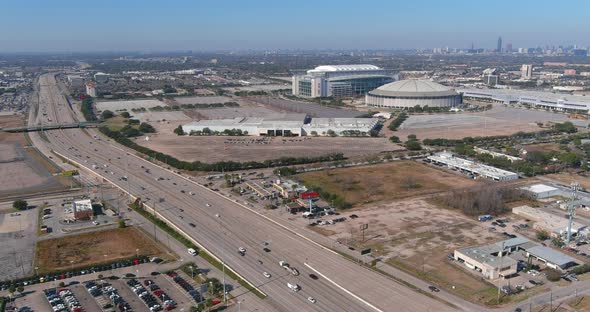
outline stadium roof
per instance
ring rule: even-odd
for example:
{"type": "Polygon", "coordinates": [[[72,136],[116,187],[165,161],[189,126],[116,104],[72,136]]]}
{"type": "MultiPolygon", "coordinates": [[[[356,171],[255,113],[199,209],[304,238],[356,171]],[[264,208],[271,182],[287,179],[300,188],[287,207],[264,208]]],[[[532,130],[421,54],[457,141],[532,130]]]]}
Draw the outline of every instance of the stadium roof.
{"type": "Polygon", "coordinates": [[[381,70],[381,68],[373,65],[365,64],[358,64],[356,65],[325,65],[319,66],[314,69],[308,71],[308,73],[321,72],[330,72],[351,71],[358,71],[377,70],[381,70]]]}
{"type": "Polygon", "coordinates": [[[374,95],[401,97],[431,97],[454,96],[459,95],[455,90],[432,81],[422,80],[402,80],[384,85],[374,90],[369,92],[369,94],[374,95]]]}

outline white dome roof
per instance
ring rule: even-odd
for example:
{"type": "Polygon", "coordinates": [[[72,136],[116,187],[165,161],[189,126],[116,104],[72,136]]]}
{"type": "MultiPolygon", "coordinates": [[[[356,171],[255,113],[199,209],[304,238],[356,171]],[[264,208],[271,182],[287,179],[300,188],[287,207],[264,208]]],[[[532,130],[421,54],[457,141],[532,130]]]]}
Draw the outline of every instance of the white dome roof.
{"type": "Polygon", "coordinates": [[[435,82],[424,80],[402,80],[384,85],[374,90],[369,92],[370,94],[386,96],[411,97],[431,97],[450,96],[454,96],[458,94],[454,89],[442,85],[435,82]]]}

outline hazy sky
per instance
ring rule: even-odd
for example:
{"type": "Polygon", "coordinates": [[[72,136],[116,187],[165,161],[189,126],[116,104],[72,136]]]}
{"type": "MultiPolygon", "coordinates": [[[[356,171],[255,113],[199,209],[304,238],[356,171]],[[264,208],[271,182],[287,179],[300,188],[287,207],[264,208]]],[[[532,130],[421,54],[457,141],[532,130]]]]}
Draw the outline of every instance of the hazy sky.
{"type": "Polygon", "coordinates": [[[371,0],[185,0],[4,0],[0,14],[0,52],[23,51],[71,51],[186,50],[203,51],[223,49],[325,49],[393,49],[443,47],[470,47],[472,42],[478,47],[489,48],[495,47],[498,35],[502,36],[505,44],[512,43],[514,48],[544,45],[576,44],[584,46],[589,45],[590,17],[590,0],[388,0],[377,1],[371,0]]]}

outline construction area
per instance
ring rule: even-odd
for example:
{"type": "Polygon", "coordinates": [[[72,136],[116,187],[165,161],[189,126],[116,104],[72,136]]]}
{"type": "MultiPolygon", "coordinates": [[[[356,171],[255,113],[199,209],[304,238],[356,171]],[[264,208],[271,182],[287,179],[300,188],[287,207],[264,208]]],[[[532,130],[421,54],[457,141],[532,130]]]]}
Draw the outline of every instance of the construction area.
{"type": "Polygon", "coordinates": [[[165,251],[162,247],[146,235],[140,229],[133,227],[123,228],[73,235],[57,238],[42,240],[37,243],[36,261],[35,262],[40,272],[52,272],[69,269],[72,267],[78,267],[106,263],[136,256],[163,256],[165,251]]]}

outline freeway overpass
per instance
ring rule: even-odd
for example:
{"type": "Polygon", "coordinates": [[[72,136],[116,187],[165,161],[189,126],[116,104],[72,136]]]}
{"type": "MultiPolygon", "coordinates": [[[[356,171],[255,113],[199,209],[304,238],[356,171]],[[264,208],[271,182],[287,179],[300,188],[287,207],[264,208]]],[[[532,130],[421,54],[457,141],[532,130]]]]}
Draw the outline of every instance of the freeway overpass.
{"type": "Polygon", "coordinates": [[[10,128],[0,128],[0,132],[14,132],[12,133],[21,132],[25,132],[42,131],[59,129],[80,128],[94,128],[98,127],[99,123],[82,122],[77,123],[73,123],[55,124],[42,125],[32,126],[14,127],[10,128]]]}

